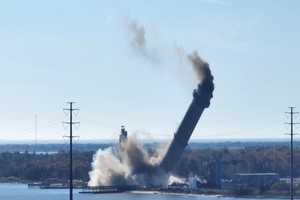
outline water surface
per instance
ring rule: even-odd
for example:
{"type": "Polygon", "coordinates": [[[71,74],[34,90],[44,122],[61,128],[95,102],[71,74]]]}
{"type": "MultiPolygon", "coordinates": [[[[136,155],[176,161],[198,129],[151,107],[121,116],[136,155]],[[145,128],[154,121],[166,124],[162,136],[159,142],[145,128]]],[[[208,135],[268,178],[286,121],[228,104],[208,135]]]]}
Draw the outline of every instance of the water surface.
{"type": "MultiPolygon", "coordinates": [[[[27,185],[21,184],[12,184],[0,183],[0,200],[68,200],[69,197],[68,190],[64,189],[45,189],[31,188],[27,188],[27,185]]],[[[135,200],[139,199],[148,200],[171,200],[175,199],[188,200],[258,200],[256,199],[248,199],[225,197],[210,196],[198,195],[188,195],[154,194],[136,194],[128,193],[106,194],[78,194],[79,190],[74,190],[74,200],[135,200]]]]}

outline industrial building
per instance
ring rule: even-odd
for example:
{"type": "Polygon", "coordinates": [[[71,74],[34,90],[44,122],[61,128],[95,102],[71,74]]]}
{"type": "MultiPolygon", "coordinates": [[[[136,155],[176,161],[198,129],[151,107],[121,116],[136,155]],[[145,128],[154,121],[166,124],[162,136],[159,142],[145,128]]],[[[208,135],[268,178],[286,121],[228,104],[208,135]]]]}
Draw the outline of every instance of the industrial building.
{"type": "Polygon", "coordinates": [[[280,178],[278,174],[276,173],[239,173],[235,174],[232,181],[233,185],[238,186],[248,187],[255,188],[265,188],[269,187],[276,182],[280,181],[280,178]]]}

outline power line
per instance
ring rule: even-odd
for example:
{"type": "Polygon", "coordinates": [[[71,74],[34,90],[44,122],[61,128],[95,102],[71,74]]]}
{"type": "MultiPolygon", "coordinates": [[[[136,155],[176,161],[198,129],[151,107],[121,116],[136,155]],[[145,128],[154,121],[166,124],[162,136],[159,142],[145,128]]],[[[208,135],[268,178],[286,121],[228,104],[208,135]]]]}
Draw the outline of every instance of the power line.
{"type": "Polygon", "coordinates": [[[294,125],[300,123],[295,123],[294,120],[294,115],[297,114],[298,114],[298,112],[294,112],[295,107],[289,107],[290,111],[285,113],[290,115],[290,121],[291,122],[285,123],[290,125],[290,133],[287,134],[290,135],[290,199],[293,200],[294,198],[294,150],[293,146],[294,136],[298,134],[294,133],[294,125]]]}
{"type": "Polygon", "coordinates": [[[69,121],[63,123],[70,125],[69,126],[69,136],[65,136],[68,137],[70,140],[70,145],[69,154],[70,158],[69,169],[69,200],[73,200],[73,146],[73,138],[77,137],[79,136],[73,136],[73,125],[75,124],[79,124],[79,122],[74,122],[73,119],[73,112],[80,109],[76,108],[73,108],[73,104],[76,102],[67,102],[68,105],[69,103],[69,108],[62,109],[69,112],[69,121]]]}

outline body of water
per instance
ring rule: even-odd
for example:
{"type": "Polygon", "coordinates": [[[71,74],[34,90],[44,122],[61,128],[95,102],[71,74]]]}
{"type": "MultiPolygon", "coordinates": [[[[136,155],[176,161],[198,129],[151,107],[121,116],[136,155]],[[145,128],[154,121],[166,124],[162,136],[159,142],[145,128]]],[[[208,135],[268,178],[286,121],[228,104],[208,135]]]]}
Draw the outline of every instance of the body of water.
{"type": "MultiPolygon", "coordinates": [[[[0,200],[68,200],[69,198],[68,190],[64,189],[48,189],[28,188],[27,185],[21,184],[12,184],[0,183],[0,200]]],[[[106,194],[79,194],[79,190],[74,190],[74,200],[135,200],[139,199],[148,200],[171,200],[175,199],[190,200],[242,200],[241,198],[219,197],[215,196],[193,195],[183,195],[161,194],[156,194],[148,193],[150,194],[134,193],[128,193],[106,194]]],[[[248,200],[258,200],[256,199],[245,199],[248,200]]]]}

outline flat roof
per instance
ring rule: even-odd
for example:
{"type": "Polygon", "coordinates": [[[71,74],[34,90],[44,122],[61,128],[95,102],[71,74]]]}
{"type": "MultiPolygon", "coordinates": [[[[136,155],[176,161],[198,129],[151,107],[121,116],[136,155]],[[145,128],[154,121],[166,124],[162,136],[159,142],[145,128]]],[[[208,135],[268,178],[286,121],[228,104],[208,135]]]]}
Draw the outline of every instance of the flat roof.
{"type": "Polygon", "coordinates": [[[278,175],[278,173],[237,173],[234,175],[245,176],[265,176],[268,175],[266,176],[271,175],[278,175]]]}

